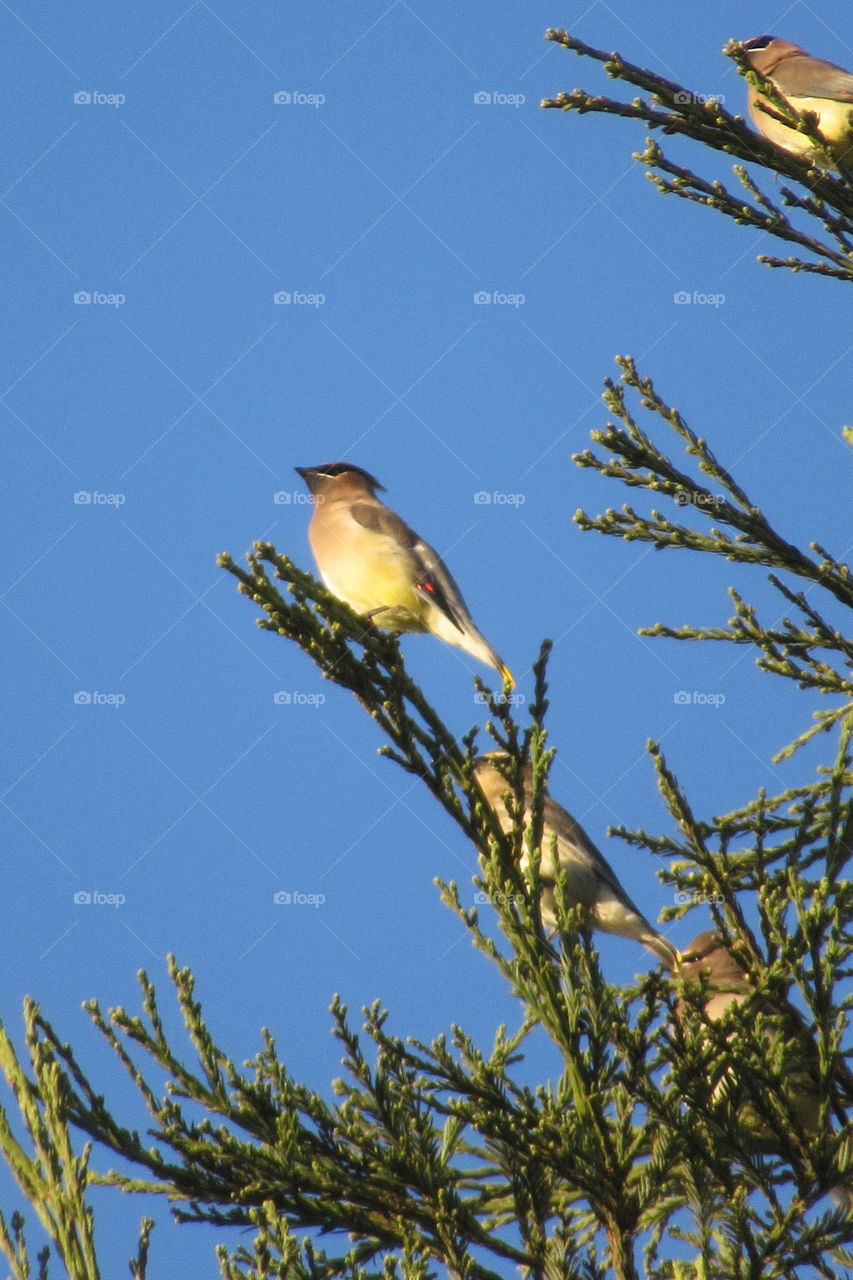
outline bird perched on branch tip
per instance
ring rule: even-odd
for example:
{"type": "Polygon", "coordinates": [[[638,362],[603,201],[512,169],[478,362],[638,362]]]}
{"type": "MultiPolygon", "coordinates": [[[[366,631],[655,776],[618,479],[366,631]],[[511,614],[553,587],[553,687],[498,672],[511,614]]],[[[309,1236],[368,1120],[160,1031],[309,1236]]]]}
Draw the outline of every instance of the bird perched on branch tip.
{"type": "Polygon", "coordinates": [[[327,588],[357,612],[386,630],[397,632],[429,632],[497,670],[506,686],[515,686],[511,672],[477,629],[458,587],[438,553],[375,495],[384,488],[371,474],[356,465],[338,462],[319,466],[294,468],[304,478],[314,499],[314,512],[309,527],[309,541],[321,576],[327,588]]]}
{"type": "Polygon", "coordinates": [[[853,128],[850,117],[853,106],[853,74],[836,64],[814,57],[795,44],[769,35],[762,35],[743,42],[747,60],[751,68],[770,81],[779,95],[798,113],[811,112],[815,113],[817,128],[827,141],[828,149],[824,151],[804,133],[776,118],[779,114],[778,107],[755,87],[749,85],[748,108],[754,125],[765,138],[780,149],[828,168],[839,162],[845,165],[853,164],[853,128]]]}
{"type": "MultiPolygon", "coordinates": [[[[589,928],[639,941],[655,954],[671,970],[677,969],[680,961],[679,951],[651,925],[627,894],[610,865],[578,822],[546,793],[544,800],[542,840],[538,874],[541,887],[540,908],[543,925],[551,931],[558,928],[555,876],[558,864],[565,874],[568,902],[582,906],[589,928]]],[[[506,800],[512,796],[512,787],[499,766],[507,767],[510,758],[505,752],[495,751],[480,757],[474,766],[474,776],[504,832],[511,833],[514,823],[506,800]]],[[[531,818],[532,766],[527,764],[524,775],[525,810],[523,823],[528,824],[531,818]]],[[[523,849],[519,865],[524,872],[529,868],[528,852],[523,849]]]]}

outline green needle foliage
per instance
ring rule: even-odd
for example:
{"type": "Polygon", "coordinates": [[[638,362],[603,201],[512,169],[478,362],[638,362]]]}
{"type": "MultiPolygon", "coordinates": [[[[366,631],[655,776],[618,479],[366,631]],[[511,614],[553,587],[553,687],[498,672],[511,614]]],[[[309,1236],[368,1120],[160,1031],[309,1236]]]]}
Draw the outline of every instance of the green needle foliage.
{"type": "MultiPolygon", "coordinates": [[[[681,135],[795,181],[803,190],[782,186],[779,200],[760,188],[742,164],[733,166],[741,191],[730,191],[718,178],[705,178],[668,158],[656,140],[647,138],[645,151],[634,155],[658,190],[716,210],[738,223],[777,237],[806,251],[809,256],[780,258],[761,255],[758,260],[768,265],[853,281],[853,186],[849,172],[836,176],[778,148],[746,125],[742,117],[726,111],[719,101],[661,77],[624,59],[619,53],[600,51],[561,29],[549,29],[545,37],[582,57],[602,63],[609,77],[635,85],[645,96],[626,101],[589,93],[579,88],[542,100],[542,107],[582,113],[591,111],[636,120],[667,135],[681,135]],[[797,210],[803,225],[799,226],[785,211],[797,210]]],[[[742,43],[731,40],[724,50],[747,82],[755,85],[772,104],[770,114],[799,131],[825,151],[826,146],[812,113],[797,114],[765,78],[749,68],[742,43]]]]}
{"type": "MultiPolygon", "coordinates": [[[[853,1240],[853,1078],[848,1061],[853,892],[844,875],[853,847],[853,644],[841,627],[853,597],[848,565],[816,543],[804,550],[773,528],[756,502],[627,357],[618,380],[604,384],[610,421],[574,461],[648,497],[649,509],[575,515],[581,530],[719,557],[768,576],[782,613],[768,622],[735,591],[732,619],[701,626],[651,625],[646,636],[752,646],[758,671],[829,699],[776,758],[787,758],[818,734],[828,735],[825,765],[778,796],[762,793],[721,817],[699,817],[656,743],[648,747],[670,823],[662,835],[618,828],[616,834],[656,859],[677,898],[668,918],[705,910],[748,979],[749,992],[719,1017],[710,1012],[708,983],[652,970],[632,988],[606,983],[592,940],[558,875],[559,939],[545,936],[538,908],[544,789],[553,756],[546,739],[548,642],[534,665],[535,693],[526,724],[518,723],[506,699],[477,682],[490,719],[456,736],[407,673],[397,641],[364,621],[270,544],[257,543],[244,568],[226,554],[218,560],[259,613],[259,626],[300,647],[326,679],[353,693],[386,738],[383,752],[424,784],[479,854],[478,900],[492,908],[482,919],[453,882],[437,886],[484,958],[497,967],[519,1007],[516,1027],[499,1027],[490,1046],[479,1045],[458,1025],[429,1044],[396,1034],[379,1003],[366,1008],[359,1029],[337,997],[330,1008],[344,1073],[322,1092],[294,1078],[266,1028],[254,1058],[239,1065],[221,1050],[196,996],[193,975],[170,958],[169,973],[188,1043],[171,1043],[154,983],[142,972],[140,1013],[87,1004],[89,1015],[135,1086],[148,1117],[144,1135],[121,1118],[90,1079],[80,1059],[30,1001],[25,1006],[26,1063],[0,1028],[0,1061],[17,1113],[0,1112],[0,1150],[49,1242],[32,1263],[21,1217],[0,1218],[0,1244],[14,1280],[60,1274],[83,1280],[99,1277],[89,1187],[158,1195],[182,1222],[212,1224],[230,1239],[216,1250],[222,1280],[426,1280],[440,1271],[455,1280],[495,1280],[517,1274],[537,1280],[747,1280],[840,1275],[853,1240]],[[476,755],[494,745],[506,751],[514,828],[505,835],[472,776],[476,755]],[[520,1061],[535,1051],[550,1075],[526,1084],[520,1061]],[[524,824],[523,769],[533,763],[532,820],[524,824]],[[518,868],[524,850],[532,865],[528,878],[518,868]]],[[[824,255],[806,268],[846,279],[853,271],[842,239],[853,226],[853,193],[845,181],[785,157],[716,106],[559,32],[556,40],[651,94],[650,102],[615,103],[574,92],[547,105],[632,116],[784,173],[808,186],[796,207],[821,218],[836,246],[807,243],[752,185],[755,206],[739,206],[738,218],[824,255]]],[[[698,200],[702,183],[671,166],[656,148],[645,153],[661,188],[698,200]]],[[[152,1221],[145,1219],[130,1274],[145,1280],[152,1221]]],[[[734,197],[710,183],[705,201],[735,217],[734,197]]]]}
{"type": "MultiPolygon", "coordinates": [[[[732,562],[764,565],[802,579],[848,608],[853,607],[853,581],[849,567],[814,542],[808,555],[777,534],[762,513],[712,453],[706,441],[695,435],[676,410],[663,403],[649,379],[640,377],[631,357],[616,358],[622,372],[619,383],[606,380],[605,404],[619,421],[591,434],[609,456],[602,458],[588,450],[573,457],[579,466],[596,470],[623,483],[671,498],[681,510],[701,514],[711,526],[705,531],[669,519],[656,510],[640,516],[629,505],[593,518],[578,510],[574,520],[584,531],[593,530],[620,538],[650,542],[658,549],[680,548],[720,555],[732,562]],[[639,426],[628,405],[627,391],[635,392],[643,409],[656,416],[683,441],[688,459],[719,488],[716,493],[674,465],[639,426]]],[[[642,630],[642,634],[684,640],[713,640],[753,645],[761,652],[756,664],[762,669],[795,680],[798,686],[845,699],[837,707],[814,713],[815,723],[775,758],[785,758],[816,734],[848,721],[853,710],[853,644],[819,612],[802,591],[794,591],[774,572],[769,581],[792,611],[793,619],[784,616],[768,628],[759,623],[755,610],[732,589],[735,614],[726,627],[674,629],[661,624],[642,630]]]]}
{"type": "MultiPolygon", "coordinates": [[[[331,1012],[345,1067],[332,1100],[291,1076],[269,1031],[255,1059],[240,1067],[217,1046],[187,971],[169,963],[190,1049],[170,1044],[153,983],[142,973],[142,1013],[86,1007],[134,1083],[150,1117],[146,1137],[119,1121],[74,1055],[34,1007],[27,1006],[30,1082],[4,1036],[1,1058],[37,1152],[34,1159],[3,1125],[5,1156],[71,1276],[96,1276],[86,1183],[164,1196],[179,1220],[252,1229],[252,1241],[217,1250],[225,1280],[428,1277],[439,1263],[449,1276],[488,1280],[515,1272],[543,1278],[831,1275],[853,1237],[853,1155],[847,1125],[853,1090],[844,1037],[849,994],[853,894],[842,876],[853,842],[850,645],[783,575],[826,593],[835,608],[850,603],[847,568],[820,547],[805,553],[781,537],[680,417],[624,359],[620,383],[607,383],[605,399],[616,420],[592,437],[606,456],[584,453],[575,460],[674,505],[679,522],[631,510],[576,517],[581,527],[764,566],[793,616],[764,629],[740,598],[735,619],[725,627],[654,631],[673,639],[751,643],[761,670],[842,699],[818,728],[835,736],[835,753],[816,780],[708,821],[697,818],[657,745],[649,746],[673,829],[665,836],[619,830],[624,839],[667,861],[663,879],[677,891],[676,917],[709,903],[714,922],[754,984],[754,995],[719,1022],[705,1016],[706,986],[653,971],[632,989],[607,984],[578,911],[563,900],[564,931],[558,945],[544,935],[539,915],[536,853],[542,838],[542,792],[552,757],[545,738],[547,643],[535,667],[535,696],[527,727],[518,726],[502,696],[487,693],[489,739],[511,754],[510,782],[520,816],[522,762],[534,765],[533,820],[504,836],[470,776],[480,730],[455,738],[406,672],[396,640],[372,628],[269,544],[257,545],[244,570],[225,555],[219,560],[261,612],[260,625],[300,645],[326,677],[356,695],[389,740],[385,753],[422,780],[481,854],[477,887],[498,913],[499,936],[449,883],[439,890],[519,1001],[518,1027],[498,1028],[491,1048],[480,1047],[458,1026],[429,1045],[393,1034],[379,1004],[366,1008],[360,1033],[337,998],[331,1012]],[[630,416],[630,394],[683,446],[687,461],[677,467],[630,416]],[[556,1065],[551,1079],[531,1088],[514,1070],[530,1046],[556,1065]],[[97,1153],[118,1156],[122,1167],[89,1172],[89,1146],[74,1156],[68,1125],[86,1132],[97,1153]],[[525,842],[535,867],[530,883],[517,870],[525,842]],[[681,522],[689,511],[705,528],[681,522]]],[[[17,1219],[1,1238],[10,1261],[27,1249],[17,1219]]]]}
{"type": "MultiPolygon", "coordinates": [[[[5,1029],[0,1024],[0,1067],[17,1103],[22,1141],[16,1135],[7,1113],[0,1107],[0,1151],[25,1198],[30,1202],[46,1237],[52,1244],[69,1280],[101,1280],[96,1258],[92,1212],[84,1193],[93,1179],[89,1166],[91,1143],[77,1155],[69,1120],[69,1096],[67,1079],[51,1047],[44,1041],[38,1010],[30,999],[24,1005],[25,1039],[32,1075],[28,1076],[5,1029]]],[[[55,1273],[49,1270],[50,1246],[38,1251],[36,1272],[31,1264],[22,1215],[15,1213],[8,1222],[0,1210],[0,1249],[5,1257],[11,1280],[46,1280],[55,1273]]],[[[143,1218],[137,1252],[129,1265],[134,1280],[145,1280],[149,1239],[154,1222],[143,1218]]]]}

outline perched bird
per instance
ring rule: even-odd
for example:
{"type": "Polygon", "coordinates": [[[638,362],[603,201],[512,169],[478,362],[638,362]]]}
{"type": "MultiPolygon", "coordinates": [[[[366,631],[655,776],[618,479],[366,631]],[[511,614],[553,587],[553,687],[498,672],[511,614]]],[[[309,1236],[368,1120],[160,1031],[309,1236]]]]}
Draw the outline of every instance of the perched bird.
{"type": "Polygon", "coordinates": [[[779,94],[799,113],[806,111],[816,113],[818,128],[829,144],[829,155],[821,151],[811,139],[762,110],[762,105],[779,114],[778,108],[754,87],[749,85],[748,108],[754,125],[772,144],[792,154],[829,166],[839,161],[846,164],[853,163],[853,127],[849,118],[853,105],[853,74],[838,65],[812,56],[793,43],[763,34],[744,42],[748,64],[772,83],[779,94]]]}
{"type": "MultiPolygon", "coordinates": [[[[763,1035],[776,1050],[781,1047],[784,1056],[781,1076],[784,1081],[784,1098],[806,1136],[817,1133],[820,1121],[820,1098],[817,1048],[804,1040],[802,1022],[793,1011],[776,1010],[763,1000],[754,1011],[761,1014],[763,1035]]],[[[704,931],[683,952],[680,976],[689,981],[704,979],[707,993],[703,1007],[704,1017],[708,1022],[719,1022],[735,1006],[744,1004],[755,989],[748,975],[713,931],[704,931]]],[[[731,1069],[722,1064],[712,1084],[715,1098],[726,1098],[735,1111],[747,1151],[764,1154],[784,1154],[779,1133],[763,1108],[761,1115],[745,1089],[738,1084],[731,1069]]],[[[836,1205],[849,1215],[853,1214],[853,1186],[840,1184],[828,1191],[836,1205]]],[[[696,1013],[682,998],[676,1006],[676,1014],[680,1021],[696,1013]]],[[[731,1035],[738,1034],[734,1025],[731,1035]]]]}
{"type": "MultiPolygon", "coordinates": [[[[565,871],[568,900],[585,908],[589,926],[594,929],[639,941],[659,957],[669,969],[678,969],[680,954],[645,918],[623,889],[614,871],[587,834],[568,812],[546,795],[544,799],[543,834],[538,872],[541,888],[540,908],[543,925],[550,930],[557,930],[555,879],[557,864],[565,871]]],[[[512,793],[512,787],[496,765],[509,761],[505,752],[496,751],[479,758],[474,766],[474,775],[488,804],[494,811],[503,830],[508,833],[514,826],[505,798],[512,793]]],[[[532,766],[527,764],[524,779],[525,797],[529,805],[532,788],[532,766]]],[[[524,849],[519,863],[525,873],[529,866],[528,854],[524,849]]],[[[526,823],[531,819],[529,806],[523,815],[526,823]]]]}
{"type": "Polygon", "coordinates": [[[371,474],[352,464],[335,463],[313,467],[296,467],[315,499],[315,510],[309,526],[309,541],[321,576],[328,589],[359,613],[389,631],[430,632],[497,670],[505,683],[512,687],[515,681],[507,667],[475,626],[459,589],[437,552],[375,495],[384,488],[371,474]]]}
{"type": "MultiPolygon", "coordinates": [[[[703,1006],[705,1018],[711,1022],[719,1022],[733,1006],[745,1004],[754,988],[748,975],[713,931],[704,931],[684,950],[680,976],[689,981],[706,980],[707,998],[703,1006]]],[[[766,1035],[780,1037],[793,1056],[786,1077],[788,1100],[805,1132],[813,1132],[818,1124],[819,1104],[816,1082],[806,1069],[801,1041],[797,1038],[793,1025],[785,1026],[782,1014],[763,1002],[759,1010],[763,1016],[766,1035]]],[[[750,1150],[771,1153],[778,1148],[778,1139],[765,1119],[758,1116],[753,1106],[744,1100],[745,1095],[732,1079],[730,1071],[723,1067],[714,1083],[717,1096],[724,1094],[739,1108],[738,1114],[748,1135],[750,1150]]],[[[675,1008],[679,1019],[689,1015],[689,1006],[682,999],[675,1008]]]]}

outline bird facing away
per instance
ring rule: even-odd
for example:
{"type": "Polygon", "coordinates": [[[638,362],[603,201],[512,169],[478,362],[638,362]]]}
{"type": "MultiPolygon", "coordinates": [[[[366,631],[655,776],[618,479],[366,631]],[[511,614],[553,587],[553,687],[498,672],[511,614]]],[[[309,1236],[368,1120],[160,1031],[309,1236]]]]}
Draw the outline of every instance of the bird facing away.
{"type": "Polygon", "coordinates": [[[831,155],[821,152],[816,143],[795,128],[786,125],[761,109],[762,105],[778,113],[778,109],[753,86],[749,85],[748,108],[754,125],[772,144],[792,154],[831,168],[838,159],[844,164],[853,163],[853,127],[850,122],[850,113],[853,108],[853,75],[840,66],[812,56],[794,43],[763,34],[744,42],[748,64],[772,83],[777,91],[796,112],[815,112],[818,128],[829,144],[831,155]]]}
{"type": "Polygon", "coordinates": [[[495,669],[510,688],[515,684],[511,672],[475,626],[459,589],[437,552],[375,495],[384,488],[371,474],[352,464],[335,463],[312,467],[296,467],[314,498],[314,513],[309,526],[309,542],[321,576],[329,590],[356,611],[387,630],[398,632],[430,632],[495,669]]]}
{"type": "MultiPolygon", "coordinates": [[[[707,985],[707,997],[703,1007],[705,1018],[710,1022],[719,1022],[732,1007],[746,1003],[755,988],[748,975],[713,931],[705,931],[696,938],[683,953],[680,977],[697,983],[703,977],[707,985]]],[[[819,1098],[815,1079],[809,1073],[801,1045],[790,1026],[786,1029],[781,1012],[777,1014],[769,1004],[762,1003],[759,1010],[764,1019],[765,1036],[783,1037],[791,1056],[786,1075],[786,1093],[788,1102],[806,1134],[816,1131],[819,1115],[819,1098]]],[[[727,1096],[737,1108],[738,1119],[742,1125],[747,1149],[763,1153],[778,1152],[779,1139],[764,1117],[759,1116],[733,1078],[731,1070],[722,1067],[714,1082],[715,1097],[727,1096]]],[[[690,1015],[693,1010],[681,999],[675,1009],[681,1020],[690,1015]]]]}
{"type": "MultiPolygon", "coordinates": [[[[570,814],[546,794],[543,813],[543,834],[538,872],[541,887],[540,908],[543,925],[550,930],[557,930],[555,879],[557,864],[565,871],[567,900],[584,908],[590,928],[638,941],[654,953],[671,970],[678,969],[680,954],[646,919],[624,890],[612,868],[580,825],[570,814]]],[[[489,806],[493,809],[504,833],[511,832],[514,824],[505,799],[513,789],[495,763],[507,764],[509,758],[505,752],[496,751],[479,758],[474,766],[474,775],[489,806]]],[[[525,766],[524,787],[526,803],[523,822],[529,823],[531,814],[529,806],[532,793],[532,765],[525,766]]],[[[524,848],[519,865],[526,874],[529,868],[528,853],[524,848]]]]}
{"type": "MultiPolygon", "coordinates": [[[[705,931],[684,950],[680,976],[690,981],[705,980],[708,992],[703,1015],[711,1022],[720,1021],[733,1006],[746,1003],[754,989],[751,979],[713,931],[705,931]]],[[[763,1004],[758,1011],[763,1015],[763,1031],[768,1040],[779,1037],[785,1051],[784,1078],[785,1100],[806,1135],[817,1134],[820,1123],[820,1092],[817,1084],[819,1067],[817,1049],[804,1046],[802,1037],[781,1012],[777,1013],[769,1004],[763,1004]]],[[[737,1102],[745,1097],[745,1090],[738,1087],[731,1071],[723,1067],[713,1082],[715,1097],[726,1097],[736,1108],[747,1151],[765,1154],[781,1154],[779,1134],[748,1100],[737,1102]]],[[[830,1188],[829,1194],[837,1206],[849,1216],[853,1216],[853,1185],[842,1183],[830,1188]]],[[[682,1020],[695,1012],[681,999],[676,1006],[676,1015],[682,1020]]]]}

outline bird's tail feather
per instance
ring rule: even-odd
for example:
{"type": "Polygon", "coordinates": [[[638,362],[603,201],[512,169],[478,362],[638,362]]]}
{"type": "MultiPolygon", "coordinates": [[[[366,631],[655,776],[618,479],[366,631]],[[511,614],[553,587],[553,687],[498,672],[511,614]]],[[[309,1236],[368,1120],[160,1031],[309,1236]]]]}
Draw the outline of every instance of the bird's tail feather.
{"type": "Polygon", "coordinates": [[[661,935],[656,933],[652,933],[642,937],[641,942],[651,951],[673,972],[677,971],[681,962],[681,954],[670,942],[661,935]]]}

